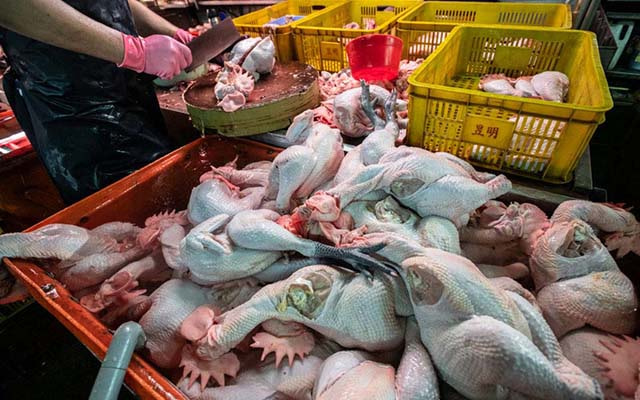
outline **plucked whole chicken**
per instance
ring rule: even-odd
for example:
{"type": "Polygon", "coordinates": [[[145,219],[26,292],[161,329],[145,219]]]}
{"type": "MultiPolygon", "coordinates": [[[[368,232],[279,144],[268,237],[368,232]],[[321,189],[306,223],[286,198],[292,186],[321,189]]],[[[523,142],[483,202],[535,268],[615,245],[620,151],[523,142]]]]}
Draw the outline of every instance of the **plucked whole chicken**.
{"type": "MultiPolygon", "coordinates": [[[[454,156],[399,145],[398,92],[362,83],[335,91],[336,118],[369,131],[365,140],[344,156],[340,129],[318,121],[314,109],[296,116],[286,136],[292,144],[272,161],[259,161],[239,168],[235,160],[206,172],[191,193],[187,209],[150,216],[142,227],[117,221],[89,229],[59,223],[28,232],[0,235],[0,256],[46,260],[51,273],[72,291],[82,305],[111,328],[127,320],[139,321],[147,336],[142,355],[171,376],[174,382],[190,399],[365,399],[395,400],[468,399],[639,399],[640,340],[632,337],[637,329],[637,296],[631,280],[618,268],[616,260],[630,253],[640,254],[640,224],[630,212],[618,206],[578,200],[564,202],[549,216],[534,204],[504,203],[498,199],[512,187],[506,176],[476,171],[469,163],[454,156]],[[340,110],[341,95],[348,99],[350,110],[340,110]]],[[[485,89],[564,97],[567,93],[549,88],[535,77],[512,83],[503,77],[485,82],[485,89]]]]}

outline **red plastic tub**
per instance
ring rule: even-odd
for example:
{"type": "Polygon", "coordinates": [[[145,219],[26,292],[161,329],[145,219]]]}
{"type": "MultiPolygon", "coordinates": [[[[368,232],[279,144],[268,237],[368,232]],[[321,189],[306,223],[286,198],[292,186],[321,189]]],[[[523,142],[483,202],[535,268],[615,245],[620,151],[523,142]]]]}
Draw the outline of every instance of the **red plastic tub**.
{"type": "Polygon", "coordinates": [[[364,79],[365,81],[386,80],[390,80],[397,77],[402,53],[403,43],[401,39],[393,35],[377,34],[360,36],[347,44],[346,49],[352,76],[356,79],[364,79]]]}

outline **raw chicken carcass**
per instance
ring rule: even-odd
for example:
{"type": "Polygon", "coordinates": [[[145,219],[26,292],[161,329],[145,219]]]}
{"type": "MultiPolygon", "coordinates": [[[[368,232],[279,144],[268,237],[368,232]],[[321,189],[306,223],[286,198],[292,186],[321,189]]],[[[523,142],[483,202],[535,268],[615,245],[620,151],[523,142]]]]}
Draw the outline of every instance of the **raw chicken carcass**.
{"type": "Polygon", "coordinates": [[[460,393],[471,399],[514,398],[600,399],[602,395],[598,384],[563,357],[556,339],[546,322],[532,304],[513,291],[504,291],[483,276],[473,263],[462,257],[435,249],[408,247],[410,243],[391,234],[379,234],[367,244],[383,243],[387,245],[379,252],[385,257],[401,264],[401,275],[406,283],[421,333],[421,339],[427,348],[441,377],[460,393]]]}
{"type": "Polygon", "coordinates": [[[221,167],[212,167],[212,170],[203,174],[200,178],[201,183],[209,179],[213,179],[216,175],[223,178],[232,185],[237,186],[240,190],[252,187],[266,187],[268,183],[268,178],[271,165],[271,161],[263,161],[249,164],[242,169],[237,169],[236,162],[237,158],[221,167]]]}
{"type": "Polygon", "coordinates": [[[430,217],[420,218],[410,210],[403,207],[391,196],[387,196],[386,198],[377,202],[373,201],[355,201],[345,208],[345,212],[349,213],[354,219],[356,226],[366,226],[367,233],[384,233],[391,232],[411,240],[425,247],[432,247],[459,254],[460,250],[457,230],[451,221],[438,217],[430,217]]]}
{"type": "Polygon", "coordinates": [[[510,190],[511,184],[507,177],[476,173],[470,165],[468,170],[460,165],[467,164],[461,160],[454,162],[448,158],[422,149],[402,146],[391,150],[381,158],[379,163],[367,166],[355,175],[326,192],[318,192],[304,204],[309,210],[312,219],[328,221],[335,220],[339,214],[340,209],[345,207],[353,201],[358,200],[377,190],[382,190],[394,196],[400,203],[416,212],[421,216],[438,216],[451,220],[457,226],[465,225],[468,221],[470,213],[490,199],[503,195],[510,190]]]}
{"type": "Polygon", "coordinates": [[[477,222],[460,229],[460,241],[482,244],[489,244],[506,243],[516,240],[520,242],[522,251],[526,254],[531,254],[538,239],[550,225],[549,220],[544,212],[534,205],[526,203],[522,204],[512,203],[507,207],[501,208],[494,205],[487,207],[482,207],[477,218],[477,222]]]}
{"type": "Polygon", "coordinates": [[[229,237],[226,227],[231,217],[223,214],[211,218],[201,223],[192,229],[181,242],[179,251],[181,262],[190,270],[190,280],[205,285],[226,282],[251,276],[267,268],[281,257],[281,253],[277,251],[263,251],[244,248],[233,243],[229,237]]]}
{"type": "Polygon", "coordinates": [[[573,200],[564,202],[557,207],[551,219],[552,222],[570,222],[571,220],[578,219],[587,223],[599,232],[605,233],[604,240],[607,247],[611,252],[617,250],[617,257],[622,257],[630,251],[640,255],[640,223],[636,220],[635,216],[628,211],[616,205],[607,203],[597,203],[581,200],[573,200]]]}
{"type": "Polygon", "coordinates": [[[325,125],[313,122],[313,110],[308,110],[295,117],[287,132],[287,139],[296,145],[290,147],[281,152],[273,161],[269,177],[269,182],[266,192],[266,199],[276,199],[276,207],[280,210],[287,211],[291,209],[292,200],[305,198],[324,183],[332,179],[342,162],[344,155],[342,138],[338,130],[332,129],[325,125]]]}
{"type": "Polygon", "coordinates": [[[285,365],[278,367],[271,360],[244,368],[239,372],[233,383],[227,386],[207,387],[202,390],[199,382],[193,382],[190,386],[190,380],[185,377],[177,386],[192,400],[252,400],[285,399],[310,400],[314,382],[323,360],[311,354],[303,360],[296,359],[291,366],[285,365]]]}
{"type": "Polygon", "coordinates": [[[385,115],[386,120],[381,119],[375,112],[369,91],[370,86],[361,80],[361,106],[363,111],[374,127],[374,131],[365,138],[362,143],[351,150],[345,157],[339,168],[335,174],[333,181],[334,185],[338,184],[357,173],[365,166],[377,163],[386,152],[394,148],[398,139],[400,131],[395,116],[396,92],[394,91],[386,98],[384,103],[385,115]]]}
{"type": "Polygon", "coordinates": [[[516,79],[514,85],[515,89],[520,91],[523,93],[523,97],[537,98],[541,98],[539,94],[535,90],[531,82],[532,76],[524,76],[516,79]]]}
{"type": "Polygon", "coordinates": [[[319,83],[321,94],[322,101],[333,100],[338,95],[350,89],[360,87],[360,82],[352,77],[349,70],[346,70],[331,74],[325,71],[322,72],[319,77],[319,83]]]}
{"type": "Polygon", "coordinates": [[[537,94],[538,93],[542,99],[557,102],[564,102],[569,89],[569,78],[563,73],[556,71],[546,71],[532,76],[531,79],[531,85],[537,94]]]}
{"type": "Polygon", "coordinates": [[[630,400],[637,399],[640,392],[638,369],[640,362],[640,340],[633,338],[613,336],[605,332],[590,328],[584,328],[569,333],[560,340],[563,354],[571,361],[588,374],[599,381],[604,392],[606,399],[617,400],[630,400]]]}
{"type": "MultiPolygon", "coordinates": [[[[94,254],[112,252],[119,247],[117,239],[103,234],[106,229],[99,227],[92,231],[78,226],[63,224],[51,224],[27,233],[8,233],[0,236],[0,258],[9,257],[51,259],[77,261],[94,254]]],[[[139,233],[139,229],[130,224],[126,224],[125,230],[132,235],[139,233]]]]}
{"type": "Polygon", "coordinates": [[[396,120],[395,109],[397,97],[397,92],[393,90],[384,102],[385,119],[381,119],[375,112],[369,91],[369,86],[362,79],[361,98],[361,105],[362,109],[373,125],[374,131],[365,138],[359,148],[362,161],[364,165],[369,165],[377,163],[384,154],[389,150],[394,148],[399,135],[399,128],[396,120]]]}
{"type": "Polygon", "coordinates": [[[236,44],[231,51],[231,57],[230,62],[241,66],[246,71],[253,75],[254,80],[258,81],[261,74],[266,74],[271,72],[275,64],[275,47],[271,38],[268,36],[264,38],[249,38],[241,41],[236,44]]]}
{"type": "Polygon", "coordinates": [[[415,60],[401,60],[400,62],[398,76],[395,81],[395,86],[400,98],[404,100],[408,100],[408,92],[409,86],[408,79],[411,74],[419,67],[424,60],[423,58],[419,58],[415,60]]]}
{"type": "MultiPolygon", "coordinates": [[[[369,118],[362,108],[362,88],[358,88],[350,89],[339,94],[334,99],[334,124],[345,136],[354,137],[360,137],[368,135],[374,128],[369,118]]],[[[370,85],[369,90],[375,104],[382,106],[389,97],[391,93],[380,86],[374,85],[370,85]]],[[[406,102],[397,100],[398,109],[406,109],[406,102]]]]}
{"type": "Polygon", "coordinates": [[[108,308],[110,313],[102,319],[106,322],[113,321],[123,314],[129,314],[128,320],[137,320],[147,309],[137,306],[145,301],[145,297],[141,297],[147,290],[139,288],[139,283],[150,282],[157,282],[162,283],[171,277],[172,272],[165,262],[160,249],[149,255],[124,267],[111,277],[104,281],[96,293],[83,296],[80,300],[81,304],[91,312],[96,313],[108,308]]]}
{"type": "Polygon", "coordinates": [[[139,320],[147,339],[144,345],[152,361],[161,368],[174,368],[179,365],[181,349],[187,342],[179,333],[180,324],[198,307],[209,302],[208,290],[186,280],[175,279],[166,282],[150,296],[149,310],[139,320]]]}
{"type": "Polygon", "coordinates": [[[524,76],[516,79],[510,78],[502,74],[489,74],[482,77],[479,84],[479,89],[492,93],[512,96],[538,98],[558,102],[564,102],[569,88],[569,78],[564,74],[557,71],[547,71],[531,76],[524,76]]]}
{"type": "Polygon", "coordinates": [[[226,282],[237,279],[245,278],[261,273],[272,274],[306,266],[305,262],[273,265],[282,255],[283,251],[295,251],[309,258],[309,262],[318,261],[324,258],[332,259],[344,266],[369,274],[368,268],[378,268],[388,271],[390,268],[357,250],[335,248],[313,241],[297,237],[276,222],[281,216],[275,212],[266,210],[244,211],[232,218],[226,215],[220,215],[205,221],[194,228],[181,243],[180,255],[184,265],[188,266],[193,281],[202,284],[210,284],[226,282]],[[270,272],[265,271],[270,265],[274,268],[270,272]]]}
{"type": "MultiPolygon", "coordinates": [[[[260,324],[273,319],[285,322],[296,322],[312,329],[346,347],[356,347],[370,351],[391,350],[402,342],[404,330],[404,320],[396,316],[394,285],[388,277],[378,273],[374,281],[369,281],[361,274],[354,274],[328,266],[318,265],[308,267],[296,272],[286,280],[267,285],[258,292],[246,303],[227,312],[215,320],[214,325],[202,324],[198,335],[194,335],[193,344],[185,348],[182,362],[185,367],[185,373],[194,379],[201,375],[206,379],[210,375],[217,375],[222,366],[217,360],[239,344],[260,324]]],[[[286,353],[297,348],[299,336],[279,337],[267,334],[260,337],[260,347],[286,353]]]]}
{"type": "Polygon", "coordinates": [[[555,222],[538,241],[531,256],[531,267],[535,285],[538,290],[538,301],[546,319],[556,335],[560,337],[570,331],[581,327],[587,324],[612,333],[627,334],[634,331],[636,324],[637,297],[632,282],[620,272],[613,258],[597,237],[589,225],[579,220],[568,222],[555,222]]]}
{"type": "Polygon", "coordinates": [[[183,347],[187,342],[180,329],[183,322],[197,308],[206,304],[209,309],[215,309],[219,313],[238,306],[250,298],[259,288],[240,283],[221,288],[205,288],[185,280],[174,279],[166,282],[152,293],[148,301],[148,310],[139,321],[146,335],[145,347],[154,363],[162,368],[174,368],[178,367],[181,352],[183,347]]]}
{"type": "Polygon", "coordinates": [[[313,391],[315,400],[337,400],[358,399],[395,400],[395,372],[393,366],[373,361],[374,357],[362,351],[341,351],[332,355],[323,363],[313,391]]]}
{"type": "Polygon", "coordinates": [[[376,24],[375,20],[370,18],[363,18],[363,24],[362,26],[356,22],[352,22],[348,23],[343,26],[344,29],[350,29],[359,30],[361,29],[366,30],[370,30],[375,29],[377,25],[376,24]]]}
{"type": "Polygon", "coordinates": [[[533,398],[596,399],[601,398],[600,386],[562,356],[558,343],[545,321],[530,303],[515,293],[499,290],[487,281],[473,265],[463,258],[431,249],[428,257],[409,258],[403,263],[416,317],[421,329],[422,340],[430,351],[433,360],[442,377],[459,392],[471,399],[487,399],[508,393],[515,398],[533,398]]]}
{"type": "Polygon", "coordinates": [[[211,179],[206,180],[192,190],[188,205],[188,219],[193,225],[197,225],[210,218],[218,215],[225,214],[232,216],[244,210],[257,208],[261,203],[263,199],[265,191],[263,187],[251,187],[241,190],[227,181],[222,176],[216,175],[211,179]]]}
{"type": "Polygon", "coordinates": [[[218,105],[226,112],[232,112],[238,110],[246,103],[246,99],[254,88],[254,77],[243,71],[241,67],[231,62],[225,62],[223,70],[219,72],[216,78],[216,84],[214,88],[215,96],[219,101],[218,105]]]}
{"type": "Polygon", "coordinates": [[[361,399],[392,400],[438,400],[438,380],[429,356],[419,337],[419,330],[415,321],[409,320],[407,324],[404,351],[397,373],[392,366],[375,361],[375,357],[361,351],[344,351],[338,352],[329,357],[322,365],[314,389],[314,400],[338,400],[361,399]]]}
{"type": "Polygon", "coordinates": [[[538,240],[530,258],[533,278],[537,291],[551,283],[572,278],[581,277],[593,272],[612,271],[619,271],[615,261],[606,248],[595,235],[591,227],[581,220],[574,220],[567,222],[555,222],[538,240]]]}
{"type": "Polygon", "coordinates": [[[638,301],[633,284],[624,274],[616,270],[596,272],[579,277],[556,282],[548,285],[538,292],[537,299],[545,318],[558,338],[573,330],[588,325],[616,334],[630,334],[635,331],[637,323],[637,313],[638,301]]]}
{"type": "Polygon", "coordinates": [[[484,265],[505,266],[517,263],[529,265],[529,257],[521,250],[520,241],[512,241],[505,243],[500,243],[489,245],[465,242],[461,242],[460,245],[462,251],[462,255],[478,265],[482,264],[484,265]]]}
{"type": "Polygon", "coordinates": [[[177,211],[173,210],[172,212],[167,211],[159,213],[150,217],[145,220],[145,227],[140,232],[136,238],[140,247],[152,249],[158,246],[162,241],[158,241],[165,231],[175,225],[186,227],[191,224],[190,223],[187,217],[187,210],[177,211]]]}
{"type": "Polygon", "coordinates": [[[489,74],[482,77],[479,83],[479,89],[483,90],[483,91],[496,94],[516,96],[520,97],[524,97],[524,93],[520,90],[517,90],[512,84],[510,79],[503,74],[489,74]]]}
{"type": "Polygon", "coordinates": [[[60,281],[71,291],[78,291],[101,283],[125,266],[149,254],[152,249],[140,246],[141,229],[129,223],[111,222],[100,226],[90,231],[77,226],[61,224],[51,224],[29,233],[8,234],[0,236],[0,257],[13,257],[51,259],[61,260],[55,267],[55,273],[60,281]]]}
{"type": "Polygon", "coordinates": [[[371,271],[376,270],[395,275],[395,270],[393,265],[375,259],[367,254],[379,250],[380,246],[345,249],[328,246],[314,241],[301,238],[295,235],[276,222],[281,217],[278,213],[268,210],[249,210],[237,214],[229,223],[227,229],[229,237],[235,245],[250,249],[273,252],[294,251],[306,257],[324,258],[345,267],[371,277],[371,271]]]}

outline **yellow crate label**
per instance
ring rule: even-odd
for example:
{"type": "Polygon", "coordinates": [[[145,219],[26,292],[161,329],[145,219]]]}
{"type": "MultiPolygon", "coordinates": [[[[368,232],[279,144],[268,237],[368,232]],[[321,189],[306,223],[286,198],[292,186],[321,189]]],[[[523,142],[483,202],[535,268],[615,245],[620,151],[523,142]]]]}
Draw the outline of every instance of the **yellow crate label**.
{"type": "Polygon", "coordinates": [[[333,42],[323,41],[320,46],[321,50],[321,56],[324,60],[328,60],[341,61],[342,45],[338,42],[333,42]]]}
{"type": "Polygon", "coordinates": [[[497,46],[493,66],[502,69],[509,69],[520,70],[525,69],[528,67],[533,48],[527,47],[526,47],[497,46]]]}
{"type": "Polygon", "coordinates": [[[515,125],[515,122],[478,116],[466,116],[466,119],[462,134],[462,139],[467,142],[486,145],[492,147],[505,149],[509,146],[515,125]]]}

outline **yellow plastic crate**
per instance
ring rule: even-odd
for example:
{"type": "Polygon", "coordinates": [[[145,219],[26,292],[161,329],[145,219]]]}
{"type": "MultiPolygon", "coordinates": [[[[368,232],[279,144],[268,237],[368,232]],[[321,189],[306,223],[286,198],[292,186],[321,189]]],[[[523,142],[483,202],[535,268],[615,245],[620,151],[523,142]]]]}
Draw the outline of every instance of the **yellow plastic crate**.
{"type": "Polygon", "coordinates": [[[295,24],[293,29],[297,55],[300,61],[307,63],[319,70],[336,72],[348,67],[348,59],[344,47],[353,39],[363,35],[377,33],[394,34],[398,18],[422,4],[422,1],[408,0],[352,0],[335,7],[328,9],[295,24]],[[343,28],[347,23],[356,22],[361,26],[372,19],[376,22],[376,29],[347,29],[343,28]]]}
{"type": "MultiPolygon", "coordinates": [[[[275,19],[288,15],[301,15],[310,16],[316,12],[324,10],[328,7],[337,5],[342,3],[342,1],[330,0],[287,0],[264,8],[239,17],[234,19],[234,24],[240,33],[253,37],[262,37],[271,36],[276,49],[276,56],[280,62],[286,62],[298,59],[295,55],[295,47],[293,39],[292,30],[293,23],[273,28],[265,28],[264,25],[275,19]]],[[[295,22],[296,23],[302,22],[306,17],[295,22]]]]}
{"type": "Polygon", "coordinates": [[[595,35],[591,32],[553,29],[517,28],[498,28],[494,26],[466,26],[455,27],[443,44],[409,77],[410,89],[408,139],[410,145],[422,147],[433,152],[444,151],[468,160],[477,166],[538,179],[553,183],[564,183],[570,181],[575,168],[598,124],[603,122],[605,113],[613,104],[601,64],[595,35]],[[561,71],[569,77],[570,83],[567,103],[561,103],[486,93],[477,88],[480,77],[488,73],[503,73],[511,77],[536,74],[548,70],[561,71]]]}
{"type": "Polygon", "coordinates": [[[436,1],[426,2],[421,6],[406,14],[398,20],[397,35],[404,41],[403,58],[413,60],[420,58],[425,58],[432,53],[454,27],[463,24],[499,25],[503,27],[510,25],[523,25],[535,27],[565,28],[570,29],[572,25],[572,18],[570,6],[566,4],[532,3],[511,3],[461,2],[436,1]]]}

